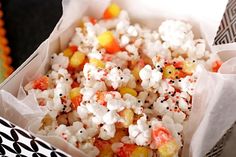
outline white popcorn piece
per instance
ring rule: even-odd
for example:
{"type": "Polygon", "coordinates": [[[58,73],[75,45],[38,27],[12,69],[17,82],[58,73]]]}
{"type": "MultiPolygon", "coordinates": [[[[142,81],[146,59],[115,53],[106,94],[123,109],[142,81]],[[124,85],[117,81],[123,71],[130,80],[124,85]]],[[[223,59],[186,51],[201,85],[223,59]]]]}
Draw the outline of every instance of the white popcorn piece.
{"type": "Polygon", "coordinates": [[[159,70],[155,69],[152,70],[151,66],[150,65],[146,65],[145,67],[140,70],[139,75],[142,81],[141,85],[142,85],[143,88],[148,89],[152,88],[156,90],[159,86],[160,82],[162,78],[162,74],[159,70]]]}
{"type": "Polygon", "coordinates": [[[80,145],[79,149],[81,150],[90,157],[96,157],[99,153],[99,149],[98,148],[94,146],[90,143],[86,142],[88,143],[82,144],[80,145]]]}
{"type": "Polygon", "coordinates": [[[86,105],[88,111],[99,118],[100,119],[102,119],[103,115],[105,115],[107,112],[107,108],[103,106],[98,103],[91,103],[86,105]]]}
{"type": "Polygon", "coordinates": [[[81,119],[84,119],[88,118],[88,113],[89,113],[86,106],[82,105],[81,105],[77,107],[77,112],[79,116],[81,119]]]}
{"type": "Polygon", "coordinates": [[[126,86],[131,79],[133,79],[133,75],[131,73],[129,69],[124,69],[123,71],[119,69],[115,68],[113,68],[108,74],[106,79],[108,83],[108,85],[110,84],[114,89],[118,89],[117,88],[122,86],[126,86]]]}
{"type": "Polygon", "coordinates": [[[195,87],[194,78],[190,77],[191,76],[187,76],[184,78],[180,80],[182,81],[178,83],[179,85],[179,86],[183,92],[187,92],[188,94],[193,95],[194,89],[195,87]]]}
{"type": "Polygon", "coordinates": [[[150,144],[151,140],[151,129],[150,129],[148,124],[146,120],[146,117],[142,117],[137,121],[137,125],[130,125],[128,130],[129,132],[129,138],[133,141],[134,141],[135,144],[142,146],[148,146],[146,145],[150,144]]]}
{"type": "Polygon", "coordinates": [[[78,128],[78,130],[76,134],[77,140],[80,142],[86,141],[88,138],[89,137],[86,129],[82,128],[78,128]]]}
{"type": "Polygon", "coordinates": [[[169,105],[167,101],[163,101],[164,98],[158,98],[156,102],[155,102],[153,106],[154,108],[154,112],[155,112],[159,115],[163,115],[167,113],[168,112],[170,107],[169,106],[169,105]]]}
{"type": "Polygon", "coordinates": [[[159,33],[162,40],[170,47],[174,49],[181,47],[181,45],[185,44],[188,40],[193,40],[193,34],[191,30],[191,25],[183,22],[182,21],[172,20],[167,20],[163,22],[162,23],[159,28],[159,33]]]}
{"type": "Polygon", "coordinates": [[[122,35],[120,42],[120,45],[123,46],[127,45],[130,41],[129,37],[125,35],[122,35]]]}
{"type": "Polygon", "coordinates": [[[107,101],[107,107],[109,110],[113,110],[120,111],[124,109],[125,103],[122,99],[111,99],[107,101]]]}
{"type": "Polygon", "coordinates": [[[114,137],[115,135],[116,129],[114,124],[104,124],[100,129],[99,137],[104,140],[108,140],[114,137]]]}
{"type": "Polygon", "coordinates": [[[51,56],[51,61],[52,69],[57,71],[58,69],[62,67],[63,68],[67,68],[69,64],[69,60],[68,57],[63,56],[63,53],[58,54],[60,55],[54,54],[51,56]]]}
{"type": "Polygon", "coordinates": [[[120,120],[120,116],[118,115],[116,111],[112,110],[108,112],[103,116],[103,120],[105,124],[113,124],[119,121],[120,120]]]}
{"type": "Polygon", "coordinates": [[[131,25],[131,26],[128,27],[127,32],[130,36],[134,37],[138,36],[138,33],[135,27],[131,25]]]}
{"type": "Polygon", "coordinates": [[[168,48],[163,47],[162,43],[160,43],[162,42],[158,40],[154,41],[146,40],[144,46],[144,52],[148,57],[152,58],[158,55],[160,55],[166,58],[171,58],[171,53],[168,49],[168,48]]]}

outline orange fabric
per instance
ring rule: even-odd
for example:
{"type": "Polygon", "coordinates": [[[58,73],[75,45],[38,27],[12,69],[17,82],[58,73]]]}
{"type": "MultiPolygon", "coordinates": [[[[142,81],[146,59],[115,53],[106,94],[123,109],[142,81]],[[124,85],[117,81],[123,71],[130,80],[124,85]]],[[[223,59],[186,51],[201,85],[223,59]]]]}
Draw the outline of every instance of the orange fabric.
{"type": "Polygon", "coordinates": [[[6,34],[6,32],[4,28],[4,22],[2,18],[3,18],[3,13],[0,7],[0,82],[1,82],[6,78],[13,72],[13,68],[9,65],[12,63],[12,59],[9,56],[10,52],[10,48],[8,46],[8,41],[5,36],[6,34]]]}

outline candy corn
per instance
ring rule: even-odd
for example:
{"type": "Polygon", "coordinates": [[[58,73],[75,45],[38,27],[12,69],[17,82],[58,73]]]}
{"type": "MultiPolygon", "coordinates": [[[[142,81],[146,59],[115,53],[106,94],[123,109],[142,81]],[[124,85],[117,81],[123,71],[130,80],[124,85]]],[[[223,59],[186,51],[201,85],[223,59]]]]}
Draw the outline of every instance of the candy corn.
{"type": "Polygon", "coordinates": [[[78,87],[74,88],[70,91],[70,98],[72,99],[78,96],[79,94],[80,96],[80,88],[78,87]]]}
{"type": "Polygon", "coordinates": [[[70,66],[74,68],[78,68],[82,63],[83,65],[83,63],[85,59],[85,54],[77,51],[77,52],[74,53],[70,59],[70,66]]]}
{"type": "Polygon", "coordinates": [[[73,54],[74,53],[78,50],[78,47],[74,45],[72,45],[70,46],[63,51],[64,56],[71,57],[73,54]]]}
{"type": "Polygon", "coordinates": [[[90,16],[89,20],[94,26],[97,22],[97,20],[95,18],[91,17],[90,16]]]}
{"type": "Polygon", "coordinates": [[[174,66],[172,65],[168,65],[164,67],[163,70],[163,77],[166,78],[174,79],[175,77],[176,70],[174,66]]]}
{"type": "Polygon", "coordinates": [[[150,152],[149,154],[149,149],[145,147],[143,147],[137,146],[139,147],[135,148],[131,155],[131,157],[149,157],[149,156],[150,152]]]}
{"type": "Polygon", "coordinates": [[[107,141],[97,140],[95,142],[95,146],[99,149],[100,153],[98,156],[99,157],[113,157],[113,152],[111,148],[111,144],[107,141]]]}
{"type": "Polygon", "coordinates": [[[214,72],[218,72],[218,70],[221,66],[222,65],[222,61],[218,60],[214,62],[213,61],[212,68],[213,73],[214,72]]]}
{"type": "Polygon", "coordinates": [[[122,138],[122,137],[127,136],[127,132],[123,129],[118,129],[115,134],[115,135],[112,139],[108,140],[112,143],[120,142],[122,138]]]}
{"type": "Polygon", "coordinates": [[[120,149],[117,153],[118,156],[121,157],[131,157],[132,153],[137,147],[136,145],[132,144],[124,144],[124,146],[120,148],[120,149]]]}
{"type": "Polygon", "coordinates": [[[47,89],[49,86],[49,78],[47,76],[43,76],[39,78],[33,82],[33,87],[34,89],[38,89],[42,90],[42,91],[47,89]]]}
{"type": "Polygon", "coordinates": [[[158,151],[160,155],[160,157],[172,157],[176,156],[176,155],[178,152],[179,147],[178,146],[175,140],[172,140],[162,145],[158,148],[158,151]]]}
{"type": "Polygon", "coordinates": [[[104,20],[105,19],[109,19],[117,17],[120,13],[121,9],[120,8],[117,4],[112,3],[112,4],[108,6],[108,7],[105,11],[103,15],[104,20]]]}
{"type": "Polygon", "coordinates": [[[107,53],[113,54],[119,51],[120,51],[120,47],[117,41],[114,37],[113,33],[109,31],[107,31],[98,36],[98,40],[100,45],[101,45],[101,47],[105,48],[107,53]]]}
{"type": "Polygon", "coordinates": [[[74,88],[70,91],[70,97],[72,104],[72,109],[76,110],[77,108],[80,104],[82,100],[82,97],[80,93],[80,88],[78,87],[74,88]]]}
{"type": "Polygon", "coordinates": [[[137,93],[134,89],[126,87],[124,87],[119,90],[121,95],[128,94],[129,94],[135,97],[137,96],[137,93]]]}
{"type": "Polygon", "coordinates": [[[89,60],[89,62],[98,68],[104,68],[105,66],[104,62],[98,59],[92,58],[89,60]]]}

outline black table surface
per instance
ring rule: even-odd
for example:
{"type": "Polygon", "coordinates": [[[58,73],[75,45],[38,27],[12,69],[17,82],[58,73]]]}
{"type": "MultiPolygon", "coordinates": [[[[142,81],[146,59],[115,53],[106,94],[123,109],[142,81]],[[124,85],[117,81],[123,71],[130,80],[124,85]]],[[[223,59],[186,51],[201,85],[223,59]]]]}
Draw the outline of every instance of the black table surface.
{"type": "Polygon", "coordinates": [[[16,68],[22,64],[37,48],[45,39],[47,39],[53,29],[61,16],[62,13],[61,0],[2,0],[2,7],[4,14],[5,28],[7,32],[7,37],[9,41],[9,45],[11,49],[11,56],[13,60],[12,67],[16,68]]]}

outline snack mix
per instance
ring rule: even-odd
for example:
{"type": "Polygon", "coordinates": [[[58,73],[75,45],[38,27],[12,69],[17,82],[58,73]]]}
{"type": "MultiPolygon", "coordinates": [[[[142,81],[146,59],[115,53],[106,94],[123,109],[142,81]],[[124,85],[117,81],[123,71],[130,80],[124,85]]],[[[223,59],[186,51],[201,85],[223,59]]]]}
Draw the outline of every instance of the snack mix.
{"type": "Polygon", "coordinates": [[[191,25],[185,22],[176,20],[167,20],[161,23],[158,29],[152,30],[136,23],[131,23],[128,13],[113,2],[105,11],[102,18],[98,20],[91,17],[84,17],[76,28],[75,33],[67,48],[60,53],[52,55],[50,61],[51,68],[46,75],[28,83],[25,87],[26,92],[35,96],[41,109],[45,112],[45,116],[42,120],[38,133],[47,136],[59,136],[82,151],[90,157],[175,157],[180,156],[183,145],[183,125],[189,118],[192,106],[192,99],[198,74],[202,67],[210,71],[216,72],[222,63],[218,57],[206,50],[206,44],[204,39],[195,39],[191,25]]]}

